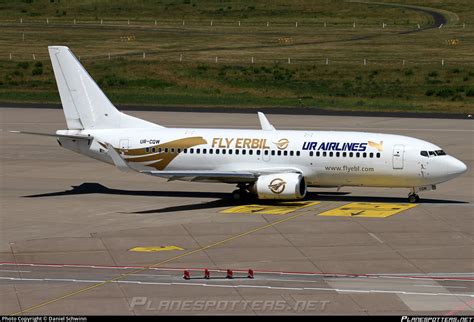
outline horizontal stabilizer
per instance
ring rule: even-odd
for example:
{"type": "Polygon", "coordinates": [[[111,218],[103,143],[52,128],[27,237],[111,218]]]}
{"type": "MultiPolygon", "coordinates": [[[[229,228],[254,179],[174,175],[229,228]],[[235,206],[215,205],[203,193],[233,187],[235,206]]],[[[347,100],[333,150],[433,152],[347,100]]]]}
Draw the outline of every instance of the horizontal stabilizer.
{"type": "Polygon", "coordinates": [[[60,138],[65,138],[78,139],[89,140],[93,139],[93,137],[89,135],[73,134],[69,135],[67,134],[47,133],[32,132],[26,131],[12,131],[14,130],[8,132],[18,134],[34,135],[41,136],[46,136],[60,138]]]}

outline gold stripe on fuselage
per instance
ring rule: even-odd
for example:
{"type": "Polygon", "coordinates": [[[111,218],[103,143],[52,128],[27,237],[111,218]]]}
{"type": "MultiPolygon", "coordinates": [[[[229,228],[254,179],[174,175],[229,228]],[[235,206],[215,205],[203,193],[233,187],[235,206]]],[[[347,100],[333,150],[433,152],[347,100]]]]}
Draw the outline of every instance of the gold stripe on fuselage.
{"type": "MultiPolygon", "coordinates": [[[[122,155],[127,162],[143,162],[158,161],[147,165],[147,166],[152,167],[158,170],[162,170],[184,150],[202,144],[207,144],[207,141],[202,137],[190,137],[181,139],[175,140],[145,148],[131,149],[125,149],[115,148],[116,151],[122,155]],[[155,153],[161,148],[162,153],[155,153]],[[174,149],[174,153],[170,153],[172,148],[174,149]],[[168,153],[163,151],[168,148],[168,153]],[[181,152],[177,152],[179,148],[181,152]],[[155,152],[152,152],[154,148],[155,152]]],[[[106,148],[105,144],[98,142],[103,146],[106,148]]]]}

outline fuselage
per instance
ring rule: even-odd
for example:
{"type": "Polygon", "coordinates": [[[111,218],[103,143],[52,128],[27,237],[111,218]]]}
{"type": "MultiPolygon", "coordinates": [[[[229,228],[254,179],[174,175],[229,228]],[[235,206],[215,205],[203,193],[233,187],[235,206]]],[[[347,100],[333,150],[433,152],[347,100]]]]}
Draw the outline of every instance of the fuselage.
{"type": "MultiPolygon", "coordinates": [[[[96,159],[113,164],[104,147],[104,143],[108,142],[117,149],[133,169],[176,170],[205,170],[234,171],[280,169],[294,169],[303,174],[308,186],[332,187],[351,186],[392,187],[419,187],[432,186],[451,179],[466,171],[464,163],[447,154],[439,147],[429,142],[406,136],[376,133],[331,131],[312,131],[211,129],[159,128],[157,129],[136,129],[82,130],[81,134],[90,135],[94,138],[91,143],[64,138],[59,139],[62,146],[96,159]]],[[[58,131],[66,134],[70,131],[58,131]]]]}

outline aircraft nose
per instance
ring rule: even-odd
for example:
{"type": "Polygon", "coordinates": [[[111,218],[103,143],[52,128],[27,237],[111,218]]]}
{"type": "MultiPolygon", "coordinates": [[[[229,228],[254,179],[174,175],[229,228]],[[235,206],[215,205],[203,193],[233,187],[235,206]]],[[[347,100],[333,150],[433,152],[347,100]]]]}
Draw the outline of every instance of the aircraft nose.
{"type": "Polygon", "coordinates": [[[452,175],[457,176],[467,171],[467,166],[461,161],[453,157],[452,157],[448,160],[447,169],[448,175],[452,175]]]}

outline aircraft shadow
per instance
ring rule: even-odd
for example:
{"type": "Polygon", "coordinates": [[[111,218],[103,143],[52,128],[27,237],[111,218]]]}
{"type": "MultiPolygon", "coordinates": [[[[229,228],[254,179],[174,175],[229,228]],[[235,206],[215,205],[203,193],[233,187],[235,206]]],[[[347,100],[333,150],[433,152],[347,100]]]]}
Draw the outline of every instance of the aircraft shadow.
{"type": "Polygon", "coordinates": [[[38,198],[60,196],[91,194],[125,195],[134,196],[166,197],[180,197],[187,198],[191,197],[204,198],[222,198],[229,197],[228,193],[205,192],[177,191],[161,191],[139,190],[127,190],[110,188],[98,183],[83,183],[77,186],[70,186],[73,188],[71,189],[63,191],[40,194],[24,196],[26,198],[38,198]]]}
{"type": "MultiPolygon", "coordinates": [[[[362,196],[345,196],[333,195],[332,193],[323,195],[322,193],[316,192],[315,197],[311,198],[311,194],[308,194],[309,198],[305,197],[312,200],[314,198],[315,201],[329,201],[362,202],[385,203],[406,203],[408,202],[407,198],[393,197],[362,196]]],[[[470,202],[453,200],[435,199],[427,199],[422,196],[418,204],[467,204],[470,202]]]]}
{"type": "MultiPolygon", "coordinates": [[[[201,203],[173,206],[162,208],[131,212],[123,212],[121,213],[144,214],[153,214],[197,210],[210,209],[235,206],[239,205],[256,203],[261,204],[278,204],[278,201],[272,200],[250,200],[240,203],[232,199],[231,194],[219,192],[181,191],[162,191],[134,190],[112,189],[98,183],[83,183],[77,186],[72,186],[72,189],[63,191],[40,194],[24,196],[26,198],[42,198],[47,197],[93,194],[123,195],[134,196],[167,197],[190,198],[212,198],[216,200],[201,203]]],[[[318,191],[316,192],[308,192],[304,200],[321,201],[360,202],[401,203],[407,203],[407,198],[391,197],[357,196],[350,196],[350,192],[340,192],[318,191]]],[[[469,202],[451,200],[433,199],[428,199],[422,198],[419,203],[422,204],[465,204],[469,202]]]]}

